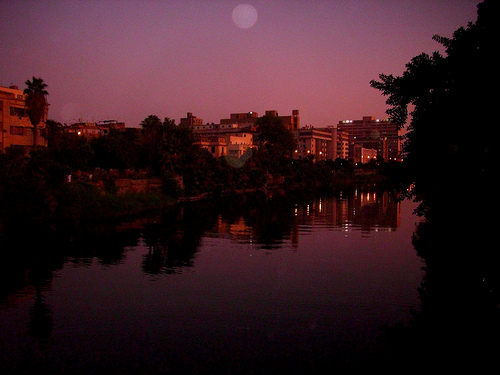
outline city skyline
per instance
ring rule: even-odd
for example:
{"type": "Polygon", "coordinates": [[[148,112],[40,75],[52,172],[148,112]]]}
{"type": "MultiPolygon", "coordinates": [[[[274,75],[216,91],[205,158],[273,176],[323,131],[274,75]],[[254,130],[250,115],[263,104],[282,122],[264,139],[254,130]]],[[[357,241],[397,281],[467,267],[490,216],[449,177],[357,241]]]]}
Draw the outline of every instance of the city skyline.
{"type": "Polygon", "coordinates": [[[442,49],[431,37],[435,34],[449,37],[458,28],[476,19],[477,1],[468,0],[431,2],[399,1],[259,1],[103,1],[81,2],[53,1],[1,2],[0,7],[2,69],[0,86],[18,85],[22,89],[25,80],[35,76],[43,78],[48,85],[50,109],[48,118],[65,123],[114,119],[125,122],[129,127],[138,127],[143,119],[152,114],[173,119],[177,122],[190,111],[207,123],[216,122],[229,113],[275,109],[281,114],[300,108],[303,125],[325,126],[336,124],[339,120],[369,115],[385,119],[385,98],[368,84],[381,73],[400,75],[412,57],[442,49]]]}

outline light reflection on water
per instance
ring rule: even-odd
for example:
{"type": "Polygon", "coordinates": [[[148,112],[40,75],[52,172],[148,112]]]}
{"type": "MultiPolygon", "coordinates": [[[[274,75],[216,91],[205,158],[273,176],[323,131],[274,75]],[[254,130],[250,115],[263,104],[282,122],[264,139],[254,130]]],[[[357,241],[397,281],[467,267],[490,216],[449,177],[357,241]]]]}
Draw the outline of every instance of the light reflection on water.
{"type": "Polygon", "coordinates": [[[357,193],[342,197],[314,199],[299,202],[254,200],[223,205],[223,210],[194,203],[145,227],[136,240],[108,253],[88,247],[64,258],[51,272],[51,277],[36,278],[33,266],[24,270],[27,280],[0,302],[2,362],[9,363],[8,369],[32,370],[42,368],[55,373],[64,368],[73,373],[105,372],[111,373],[171,371],[190,372],[241,372],[245,369],[287,370],[344,363],[373,354],[382,326],[410,322],[410,307],[418,308],[418,287],[422,277],[421,263],[410,242],[417,218],[411,215],[413,207],[409,202],[398,203],[395,196],[388,193],[357,193]]]}

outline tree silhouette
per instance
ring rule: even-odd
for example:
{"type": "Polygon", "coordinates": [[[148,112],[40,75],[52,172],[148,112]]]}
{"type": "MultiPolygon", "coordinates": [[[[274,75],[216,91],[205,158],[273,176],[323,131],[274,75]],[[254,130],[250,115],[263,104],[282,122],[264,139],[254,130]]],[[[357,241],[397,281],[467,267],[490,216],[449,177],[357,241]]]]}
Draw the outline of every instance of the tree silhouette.
{"type": "Polygon", "coordinates": [[[46,114],[48,107],[48,103],[46,97],[49,94],[46,90],[47,85],[44,83],[42,78],[37,78],[33,76],[32,81],[28,80],[24,83],[28,86],[24,91],[26,108],[30,121],[33,126],[33,146],[37,147],[37,127],[43,119],[46,114]]]}
{"type": "Polygon", "coordinates": [[[380,74],[380,81],[371,80],[370,85],[389,97],[386,102],[390,107],[387,111],[392,121],[403,127],[408,120],[408,108],[413,107],[403,148],[406,166],[409,172],[410,180],[414,185],[411,196],[421,202],[420,209],[424,214],[432,206],[438,206],[445,202],[446,209],[450,208],[460,194],[491,186],[498,160],[498,126],[494,124],[496,105],[496,89],[499,82],[499,72],[494,56],[500,38],[496,18],[500,14],[498,1],[485,0],[478,7],[477,21],[455,31],[451,39],[436,35],[432,38],[445,47],[445,55],[435,52],[430,55],[423,53],[415,57],[407,64],[404,73],[400,76],[380,74]]]}
{"type": "Polygon", "coordinates": [[[145,159],[150,172],[153,174],[159,174],[162,166],[162,158],[161,147],[164,140],[164,136],[165,130],[163,124],[158,116],[154,115],[150,115],[141,122],[141,126],[143,130],[143,139],[146,155],[145,159]]]}
{"type": "Polygon", "coordinates": [[[292,132],[286,128],[281,118],[274,116],[266,115],[257,119],[256,124],[259,133],[258,140],[258,154],[260,162],[264,170],[273,173],[283,173],[287,162],[292,159],[293,152],[296,148],[296,142],[292,132]]]}

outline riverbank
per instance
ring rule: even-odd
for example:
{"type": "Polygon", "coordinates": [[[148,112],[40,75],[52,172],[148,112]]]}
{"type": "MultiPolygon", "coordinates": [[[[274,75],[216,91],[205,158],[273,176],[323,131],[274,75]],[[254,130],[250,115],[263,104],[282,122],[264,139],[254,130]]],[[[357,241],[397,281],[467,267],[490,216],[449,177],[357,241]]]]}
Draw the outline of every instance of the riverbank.
{"type": "Polygon", "coordinates": [[[105,191],[93,185],[83,182],[73,182],[64,184],[54,191],[46,195],[44,204],[30,205],[25,202],[19,203],[17,211],[11,211],[0,220],[0,237],[22,237],[27,230],[35,236],[48,236],[64,234],[68,237],[78,237],[90,233],[95,233],[120,223],[135,219],[140,216],[160,214],[178,202],[177,199],[165,195],[157,191],[129,192],[119,194],[105,191]]]}
{"type": "MultiPolygon", "coordinates": [[[[311,175],[296,173],[284,176],[268,176],[268,180],[250,187],[232,188],[220,185],[191,195],[178,189],[172,194],[161,184],[162,180],[158,179],[151,183],[152,179],[134,180],[126,184],[122,179],[116,183],[113,179],[104,182],[72,181],[51,188],[46,186],[36,191],[36,195],[30,191],[21,192],[16,188],[17,199],[5,202],[0,220],[0,236],[16,236],[18,232],[32,231],[46,234],[67,233],[70,237],[79,236],[83,233],[100,231],[122,222],[133,220],[137,217],[160,214],[177,203],[216,199],[228,196],[257,192],[261,192],[269,198],[278,195],[300,196],[320,194],[332,194],[339,191],[360,187],[368,189],[391,187],[395,186],[397,180],[377,170],[335,171],[326,168],[323,173],[311,175]]],[[[315,172],[321,172],[320,166],[315,166],[315,172]]]]}

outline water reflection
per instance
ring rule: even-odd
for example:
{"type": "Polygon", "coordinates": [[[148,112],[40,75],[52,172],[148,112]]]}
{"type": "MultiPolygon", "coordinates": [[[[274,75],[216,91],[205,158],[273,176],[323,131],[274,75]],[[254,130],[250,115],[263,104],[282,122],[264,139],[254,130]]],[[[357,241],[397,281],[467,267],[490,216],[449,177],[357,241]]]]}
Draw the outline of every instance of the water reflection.
{"type": "Polygon", "coordinates": [[[218,214],[215,225],[209,229],[207,235],[214,237],[228,238],[237,242],[251,242],[255,247],[268,250],[282,248],[286,243],[295,248],[299,241],[299,232],[307,233],[314,226],[322,226],[332,229],[338,229],[346,232],[353,231],[361,231],[367,234],[372,231],[396,231],[400,225],[401,208],[397,193],[393,191],[364,191],[356,189],[348,192],[340,192],[336,197],[320,197],[294,202],[289,200],[276,198],[269,201],[262,197],[246,197],[236,201],[232,201],[228,210],[218,214]]]}
{"type": "Polygon", "coordinates": [[[333,197],[303,199],[269,198],[262,194],[243,195],[220,201],[192,202],[177,206],[160,216],[111,228],[98,236],[71,242],[54,242],[50,254],[37,251],[44,246],[10,247],[5,262],[0,265],[6,283],[0,284],[0,319],[8,324],[1,329],[0,342],[7,350],[0,354],[0,362],[12,356],[27,373],[43,364],[49,370],[60,369],[60,360],[69,370],[121,373],[133,370],[139,373],[172,372],[243,372],[247,367],[255,372],[322,369],[322,364],[346,366],[370,352],[382,325],[409,318],[408,306],[418,302],[417,288],[421,275],[420,265],[410,242],[412,227],[403,231],[400,225],[401,208],[393,192],[353,191],[333,197]],[[34,347],[43,342],[43,353],[34,347]]]}
{"type": "Polygon", "coordinates": [[[28,333],[31,337],[42,339],[46,339],[50,338],[52,330],[53,322],[52,315],[52,311],[46,303],[45,298],[42,294],[41,288],[37,288],[35,296],[34,304],[30,309],[30,316],[28,333]]]}
{"type": "Polygon", "coordinates": [[[180,273],[192,266],[202,237],[227,238],[240,243],[248,243],[256,248],[267,250],[279,249],[285,246],[296,248],[299,241],[299,232],[306,233],[314,226],[319,226],[346,231],[360,230],[364,232],[396,230],[400,224],[400,204],[394,191],[363,191],[358,189],[347,192],[340,192],[337,196],[306,199],[296,201],[280,197],[269,199],[263,194],[242,195],[218,202],[206,201],[187,203],[173,208],[160,217],[139,220],[133,223],[124,223],[112,228],[108,228],[97,236],[84,237],[72,242],[51,242],[51,257],[38,259],[42,253],[31,259],[38,265],[28,263],[17,266],[19,254],[31,254],[40,244],[17,243],[3,244],[6,254],[16,254],[12,260],[16,267],[10,267],[9,256],[3,264],[6,268],[2,272],[4,280],[0,289],[0,303],[21,290],[36,289],[35,285],[25,276],[38,272],[37,266],[43,266],[47,273],[45,279],[50,281],[52,272],[67,262],[76,267],[91,267],[95,260],[104,267],[122,264],[126,256],[127,249],[133,248],[142,242],[149,250],[143,257],[142,269],[145,273],[155,275],[180,273]],[[17,250],[10,252],[5,248],[9,246],[17,250]]]}
{"type": "Polygon", "coordinates": [[[142,268],[145,273],[155,275],[163,273],[167,274],[180,273],[187,267],[192,267],[194,262],[194,257],[199,247],[201,238],[207,229],[213,226],[216,219],[215,207],[213,202],[207,201],[199,202],[195,205],[191,204],[176,207],[171,210],[161,217],[145,225],[142,238],[144,243],[148,249],[148,253],[144,255],[143,259],[142,268]]]}
{"type": "Polygon", "coordinates": [[[335,198],[317,198],[301,205],[296,205],[295,209],[295,213],[301,225],[314,225],[321,224],[333,228],[341,228],[345,230],[361,230],[366,232],[382,230],[392,231],[398,228],[400,224],[400,205],[395,191],[364,191],[356,189],[347,193],[341,193],[335,198]]]}
{"type": "Polygon", "coordinates": [[[405,329],[394,327],[389,331],[389,342],[392,352],[391,361],[397,364],[412,362],[418,365],[414,368],[421,373],[429,368],[444,369],[448,372],[463,372],[465,367],[475,372],[487,372],[498,364],[500,325],[500,255],[494,244],[498,242],[498,222],[491,219],[492,211],[488,207],[475,204],[474,200],[470,198],[456,202],[455,207],[435,212],[419,224],[414,232],[412,242],[417,254],[425,260],[425,275],[419,289],[422,309],[415,311],[413,321],[410,327],[405,329]]]}
{"type": "Polygon", "coordinates": [[[278,197],[270,200],[264,195],[252,195],[234,201],[229,204],[227,214],[222,211],[218,215],[216,224],[208,232],[208,236],[223,236],[228,237],[237,241],[248,241],[253,244],[267,250],[280,248],[284,241],[289,241],[294,231],[296,231],[296,222],[293,213],[293,201],[278,197]]]}

